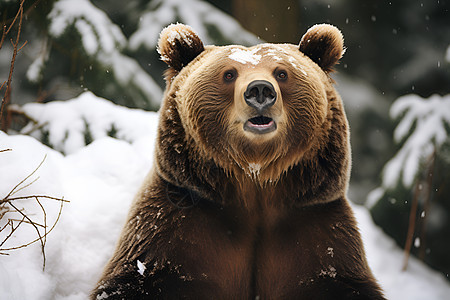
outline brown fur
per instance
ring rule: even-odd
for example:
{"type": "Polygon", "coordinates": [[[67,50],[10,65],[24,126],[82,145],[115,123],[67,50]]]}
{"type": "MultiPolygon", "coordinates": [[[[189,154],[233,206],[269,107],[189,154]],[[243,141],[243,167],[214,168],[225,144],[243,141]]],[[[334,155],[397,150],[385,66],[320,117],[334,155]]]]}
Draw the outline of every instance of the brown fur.
{"type": "Polygon", "coordinates": [[[154,166],[136,198],[115,253],[106,267],[92,298],[103,295],[115,299],[269,299],[384,299],[366,261],[362,242],[346,196],[350,167],[349,132],[341,100],[327,74],[343,53],[342,37],[337,29],[328,25],[317,26],[306,33],[309,41],[306,45],[303,38],[300,46],[264,44],[249,48],[238,46],[204,46],[191,29],[179,24],[163,30],[159,44],[159,51],[169,66],[165,96],[161,109],[154,166]],[[256,114],[243,100],[243,92],[249,83],[255,79],[269,81],[275,88],[278,98],[268,113],[276,122],[278,130],[258,136],[243,130],[243,122],[256,114]],[[232,57],[236,52],[251,56],[247,62],[232,57]],[[138,273],[138,260],[147,266],[143,274],[138,273]],[[223,79],[227,71],[236,76],[231,80],[223,79]],[[281,69],[288,78],[276,77],[281,69]],[[316,52],[312,45],[320,45],[316,52]],[[178,34],[172,30],[190,34],[178,34]],[[176,39],[168,41],[169,36],[176,39]]]}
{"type": "Polygon", "coordinates": [[[332,71],[332,68],[344,54],[345,50],[343,47],[343,37],[340,31],[332,25],[324,24],[316,25],[310,28],[304,36],[302,37],[299,48],[304,53],[320,66],[323,69],[328,72],[332,71]]]}

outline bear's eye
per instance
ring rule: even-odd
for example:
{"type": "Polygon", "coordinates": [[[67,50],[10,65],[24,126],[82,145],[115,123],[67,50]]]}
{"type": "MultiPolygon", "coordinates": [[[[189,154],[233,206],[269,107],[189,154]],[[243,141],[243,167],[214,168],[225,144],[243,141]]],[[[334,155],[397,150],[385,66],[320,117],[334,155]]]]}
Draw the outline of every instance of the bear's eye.
{"type": "Polygon", "coordinates": [[[286,80],[287,78],[287,73],[284,71],[278,71],[277,74],[277,79],[282,80],[286,80]]]}
{"type": "Polygon", "coordinates": [[[234,70],[229,70],[231,71],[227,71],[224,73],[224,77],[225,81],[226,81],[230,82],[234,80],[236,76],[236,74],[234,70]]]}

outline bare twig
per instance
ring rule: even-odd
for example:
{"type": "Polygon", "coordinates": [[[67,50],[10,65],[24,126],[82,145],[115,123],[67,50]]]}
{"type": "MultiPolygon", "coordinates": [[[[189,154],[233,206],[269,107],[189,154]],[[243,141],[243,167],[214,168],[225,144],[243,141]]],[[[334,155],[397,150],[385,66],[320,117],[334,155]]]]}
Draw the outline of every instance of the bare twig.
{"type": "Polygon", "coordinates": [[[39,240],[41,244],[41,248],[44,262],[44,268],[45,266],[45,262],[46,260],[44,246],[43,239],[38,228],[34,222],[24,213],[13,204],[10,202],[7,203],[13,208],[27,220],[28,220],[30,224],[34,227],[39,238],[38,240],[39,240]]]}
{"type": "Polygon", "coordinates": [[[419,189],[420,184],[418,183],[417,182],[415,189],[413,199],[411,204],[411,208],[409,218],[409,222],[407,236],[404,249],[404,258],[402,271],[406,271],[413,241],[414,234],[415,230],[417,211],[418,203],[419,199],[420,187],[419,189]]]}
{"type": "MultiPolygon", "coordinates": [[[[22,220],[13,218],[11,218],[7,221],[11,220],[9,221],[16,222],[23,222],[29,224],[29,222],[23,219],[22,220]]],[[[44,225],[36,223],[35,224],[39,227],[44,228],[44,225]]]]}
{"type": "Polygon", "coordinates": [[[41,198],[53,200],[60,201],[64,202],[69,203],[70,201],[60,198],[43,195],[31,195],[29,196],[11,197],[6,200],[8,201],[5,201],[5,199],[0,200],[0,205],[4,203],[3,202],[19,200],[24,200],[28,199],[37,198],[35,197],[41,198]]]}
{"type": "Polygon", "coordinates": [[[0,87],[0,93],[1,91],[5,85],[6,85],[7,81],[4,81],[0,87]]]}
{"type": "MultiPolygon", "coordinates": [[[[58,213],[57,218],[50,229],[47,231],[47,235],[54,229],[60,218],[62,213],[63,203],[66,202],[70,202],[61,198],[61,203],[60,208],[58,213]]],[[[8,248],[0,249],[0,251],[6,251],[15,250],[26,247],[36,242],[40,241],[40,238],[36,238],[38,239],[32,240],[32,241],[22,245],[14,247],[8,248]]],[[[25,223],[25,220],[21,222],[25,223]]],[[[0,254],[4,254],[2,253],[0,252],[0,254]]],[[[44,266],[45,268],[45,264],[44,262],[44,266]]],[[[17,225],[16,228],[18,227],[17,225]]]]}
{"type": "Polygon", "coordinates": [[[5,23],[3,26],[3,29],[2,36],[0,40],[0,50],[2,47],[6,37],[10,31],[17,20],[17,19],[23,12],[23,5],[25,0],[22,0],[20,6],[20,7],[9,27],[7,27],[5,23]]]}
{"type": "Polygon", "coordinates": [[[11,30],[15,23],[19,17],[22,18],[23,16],[23,7],[25,0],[21,0],[21,1],[18,12],[17,12],[15,16],[9,25],[9,27],[8,28],[6,24],[3,25],[3,29],[2,36],[0,40],[0,49],[1,49],[6,37],[11,30]]]}
{"type": "MultiPolygon", "coordinates": [[[[413,241],[417,219],[417,211],[420,195],[422,183],[422,180],[419,178],[416,183],[410,212],[408,229],[407,236],[404,249],[404,258],[402,271],[406,271],[413,241]]],[[[432,184],[434,164],[436,152],[436,148],[427,160],[427,162],[430,166],[427,173],[427,179],[426,179],[429,190],[428,195],[426,201],[426,205],[429,206],[430,195],[432,184]]]]}
{"type": "MultiPolygon", "coordinates": [[[[44,241],[42,243],[42,248],[43,250],[46,244],[47,238],[47,215],[45,209],[39,200],[38,196],[37,198],[36,196],[35,198],[41,209],[43,213],[44,224],[43,229],[44,227],[44,236],[43,234],[44,241]]],[[[44,256],[44,266],[45,264],[45,254],[44,256]]]]}
{"type": "MultiPolygon", "coordinates": [[[[23,14],[23,5],[26,0],[21,0],[19,9],[13,21],[8,28],[4,24],[2,36],[0,42],[0,50],[4,42],[7,35],[10,31],[17,20],[18,20],[18,28],[16,37],[15,42],[11,41],[13,48],[13,52],[8,79],[6,83],[6,87],[4,95],[2,99],[0,110],[0,115],[1,127],[0,129],[6,132],[9,127],[10,122],[7,111],[7,107],[11,101],[11,88],[12,76],[14,69],[15,62],[17,54],[27,43],[27,40],[19,48],[19,41],[22,28],[23,14]]],[[[4,83],[1,87],[3,88],[4,83]]]]}
{"type": "MultiPolygon", "coordinates": [[[[38,5],[42,0],[35,0],[35,2],[28,7],[23,14],[25,16],[23,17],[28,17],[38,5]]],[[[8,25],[14,24],[15,20],[16,22],[17,17],[15,16],[16,17],[12,17],[4,21],[4,27],[6,27],[8,25]]]]}
{"type": "Polygon", "coordinates": [[[46,159],[47,155],[45,155],[41,162],[39,164],[32,173],[31,173],[27,176],[15,186],[13,188],[9,193],[4,199],[8,199],[13,195],[22,189],[21,187],[18,191],[17,189],[26,181],[38,171],[38,170],[42,165],[46,159]]]}
{"type": "MultiPolygon", "coordinates": [[[[4,230],[6,228],[10,226],[11,228],[10,232],[9,233],[5,238],[0,244],[0,249],[3,245],[13,234],[20,226],[25,220],[25,218],[23,217],[16,226],[15,228],[14,225],[14,220],[10,219],[9,219],[7,223],[0,231],[0,232],[4,230]]],[[[4,254],[2,253],[0,252],[0,254],[4,254]]]]}
{"type": "Polygon", "coordinates": [[[46,155],[36,168],[28,175],[10,190],[10,192],[2,199],[0,199],[0,220],[8,214],[19,214],[20,218],[19,219],[12,217],[8,218],[5,225],[0,228],[0,232],[4,232],[7,233],[0,243],[0,255],[8,255],[7,251],[15,250],[26,247],[34,243],[38,242],[40,243],[43,260],[43,268],[45,268],[46,259],[45,248],[48,234],[53,230],[60,219],[64,203],[69,201],[60,198],[44,195],[30,195],[13,197],[15,194],[34,183],[38,179],[32,180],[31,183],[26,182],[35,174],[45,161],[46,155]],[[17,230],[25,224],[32,226],[38,238],[20,245],[11,247],[4,247],[6,241],[10,239],[17,230]],[[17,202],[21,200],[32,200],[34,199],[42,212],[43,218],[43,224],[40,224],[34,220],[26,213],[24,209],[18,206],[17,202]],[[60,205],[58,214],[50,229],[47,222],[48,220],[47,212],[42,202],[44,199],[59,201],[60,205]]]}
{"type": "Polygon", "coordinates": [[[422,261],[425,259],[426,249],[426,236],[427,222],[431,204],[432,197],[433,183],[433,178],[436,160],[436,148],[430,158],[431,162],[428,167],[427,174],[427,185],[428,189],[426,195],[425,202],[424,200],[423,216],[421,224],[420,233],[420,242],[421,240],[420,246],[419,257],[422,261]]]}
{"type": "MultiPolygon", "coordinates": [[[[27,185],[24,185],[15,191],[14,190],[14,194],[15,194],[24,189],[25,189],[30,186],[38,180],[39,180],[40,177],[35,178],[32,182],[31,180],[31,182],[26,184],[27,185]]],[[[10,200],[12,199],[10,198],[9,198],[10,200]]]]}

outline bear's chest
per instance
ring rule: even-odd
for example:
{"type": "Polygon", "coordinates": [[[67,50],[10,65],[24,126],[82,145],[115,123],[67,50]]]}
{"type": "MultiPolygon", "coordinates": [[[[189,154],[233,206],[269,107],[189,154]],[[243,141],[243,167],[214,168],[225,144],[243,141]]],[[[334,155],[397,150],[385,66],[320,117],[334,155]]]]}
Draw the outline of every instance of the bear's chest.
{"type": "Polygon", "coordinates": [[[180,287],[176,295],[195,296],[186,293],[192,293],[192,285],[202,286],[194,292],[197,299],[220,295],[227,299],[250,299],[258,296],[264,299],[273,299],[291,296],[303,285],[309,285],[316,280],[334,278],[339,270],[339,262],[340,248],[341,222],[334,218],[313,211],[289,213],[280,218],[267,217],[263,214],[242,214],[230,212],[194,210],[190,212],[183,212],[177,220],[175,228],[161,256],[166,257],[177,269],[180,280],[183,284],[173,284],[180,287]],[[186,284],[186,292],[181,288],[186,284]]]}

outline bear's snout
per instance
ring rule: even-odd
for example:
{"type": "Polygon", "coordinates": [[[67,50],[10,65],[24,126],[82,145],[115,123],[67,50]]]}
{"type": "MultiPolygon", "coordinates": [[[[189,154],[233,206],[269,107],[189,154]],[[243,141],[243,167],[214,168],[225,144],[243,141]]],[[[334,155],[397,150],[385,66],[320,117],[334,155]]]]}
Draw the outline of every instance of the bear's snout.
{"type": "Polygon", "coordinates": [[[275,121],[271,118],[264,115],[270,107],[274,105],[277,99],[277,94],[273,85],[269,82],[265,80],[254,80],[248,85],[246,90],[244,93],[244,98],[247,105],[255,109],[258,115],[248,120],[244,125],[244,130],[259,134],[268,133],[274,131],[277,127],[275,121]]]}
{"type": "Polygon", "coordinates": [[[265,80],[254,80],[248,85],[246,90],[244,94],[244,98],[247,105],[256,109],[258,113],[262,115],[266,110],[275,104],[277,98],[277,94],[272,84],[265,80]]]}

